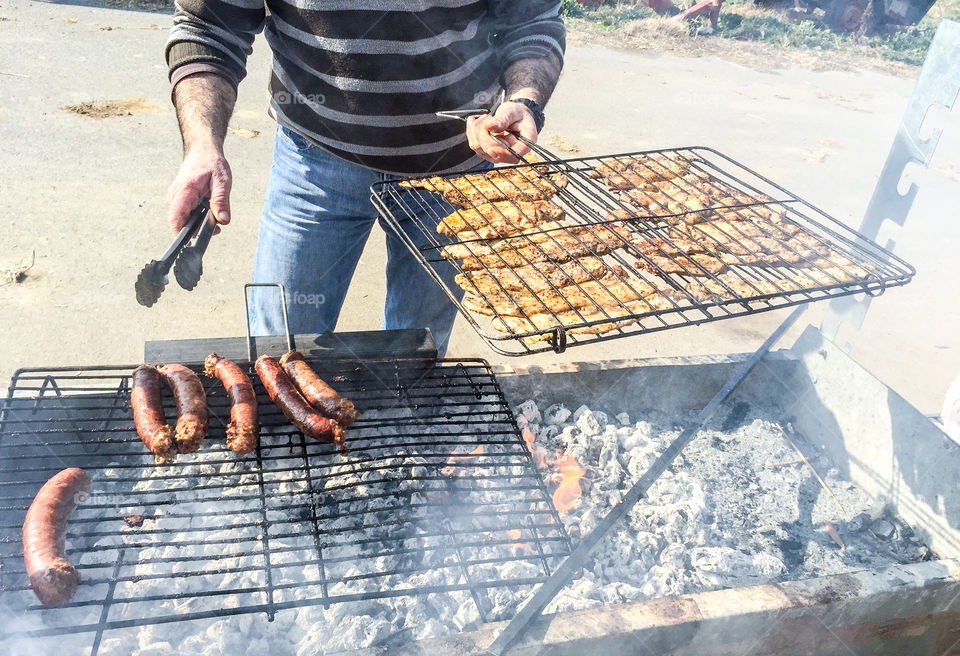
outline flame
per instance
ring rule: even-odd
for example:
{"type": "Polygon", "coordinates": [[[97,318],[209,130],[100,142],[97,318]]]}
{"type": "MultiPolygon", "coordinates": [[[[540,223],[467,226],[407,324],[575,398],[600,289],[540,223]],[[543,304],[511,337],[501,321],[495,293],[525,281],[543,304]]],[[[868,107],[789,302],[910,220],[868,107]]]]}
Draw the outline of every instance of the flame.
{"type": "Polygon", "coordinates": [[[532,431],[528,428],[524,427],[522,431],[522,436],[525,443],[529,451],[532,453],[534,452],[534,445],[535,437],[532,431]]]}
{"type": "Polygon", "coordinates": [[[519,540],[522,536],[522,532],[518,529],[511,529],[506,531],[507,535],[512,539],[515,540],[514,547],[532,553],[537,553],[529,544],[519,542],[519,540]]]}
{"type": "Polygon", "coordinates": [[[534,458],[535,466],[539,469],[545,469],[549,467],[550,463],[547,450],[541,446],[534,444],[535,437],[532,431],[525,426],[522,430],[522,437],[528,449],[534,458]]]}
{"type": "Polygon", "coordinates": [[[553,503],[558,512],[562,512],[572,509],[576,504],[582,494],[579,480],[586,472],[572,456],[567,455],[558,457],[556,465],[562,477],[559,486],[553,494],[553,503]]]}

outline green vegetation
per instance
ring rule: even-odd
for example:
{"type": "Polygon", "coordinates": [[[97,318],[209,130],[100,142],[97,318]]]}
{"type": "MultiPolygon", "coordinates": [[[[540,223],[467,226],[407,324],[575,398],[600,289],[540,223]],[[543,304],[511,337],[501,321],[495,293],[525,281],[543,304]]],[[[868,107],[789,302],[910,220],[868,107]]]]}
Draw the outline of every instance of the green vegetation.
{"type": "MultiPolygon", "coordinates": [[[[764,42],[779,47],[787,47],[821,51],[856,52],[889,60],[918,65],[922,63],[939,21],[943,18],[960,19],[960,0],[939,0],[917,26],[904,28],[886,27],[858,38],[855,34],[834,32],[823,23],[823,11],[818,9],[808,13],[789,12],[784,8],[756,7],[751,0],[727,0],[724,4],[719,18],[716,34],[723,38],[764,42]]],[[[595,0],[582,4],[574,0],[563,0],[566,16],[606,30],[615,30],[632,21],[645,19],[657,15],[643,1],[627,2],[620,0],[595,0]]],[[[689,22],[691,37],[706,24],[705,16],[689,22]]],[[[684,0],[675,0],[681,7],[689,4],[684,0]]]]}

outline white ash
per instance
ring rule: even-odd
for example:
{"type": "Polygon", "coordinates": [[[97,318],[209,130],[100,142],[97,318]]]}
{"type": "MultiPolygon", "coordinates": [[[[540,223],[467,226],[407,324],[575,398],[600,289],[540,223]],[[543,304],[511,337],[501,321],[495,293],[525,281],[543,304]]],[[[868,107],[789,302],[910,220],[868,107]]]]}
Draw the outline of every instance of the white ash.
{"type": "MultiPolygon", "coordinates": [[[[888,513],[884,500],[872,501],[820,455],[804,465],[777,425],[780,415],[740,403],[727,411],[726,416],[700,432],[623,521],[601,544],[588,566],[545,610],[559,612],[628,601],[833,574],[926,559],[931,554],[908,526],[888,513]],[[847,548],[841,549],[825,529],[829,522],[847,548]],[[817,481],[811,465],[822,477],[844,510],[817,481]]],[[[536,436],[535,448],[574,457],[586,471],[578,504],[560,517],[574,540],[592,530],[683,428],[694,421],[694,415],[665,415],[656,412],[640,413],[634,418],[624,411],[612,416],[584,405],[572,411],[560,403],[539,408],[529,400],[518,408],[518,416],[536,436]]],[[[807,443],[797,443],[809,456],[815,452],[807,443]]]]}
{"type": "MultiPolygon", "coordinates": [[[[308,655],[403,643],[476,628],[485,620],[511,616],[529,593],[531,585],[491,589],[478,595],[485,614],[483,618],[469,589],[418,594],[417,589],[467,583],[450,546],[412,556],[376,555],[376,550],[397,549],[398,543],[325,547],[325,557],[337,560],[326,565],[330,596],[408,588],[409,595],[278,610],[272,623],[263,612],[106,631],[99,648],[100,656],[155,656],[173,654],[260,656],[266,653],[308,655]],[[420,572],[363,579],[373,571],[402,570],[407,567],[420,572]],[[354,564],[355,556],[365,556],[362,568],[354,564]]],[[[181,593],[182,598],[115,605],[108,619],[121,620],[223,609],[266,603],[262,591],[209,596],[210,591],[266,587],[266,576],[260,545],[264,532],[261,525],[238,526],[251,521],[250,507],[259,508],[258,473],[224,450],[208,447],[169,467],[147,466],[136,472],[141,479],[116,485],[132,492],[155,492],[168,499],[176,488],[175,503],[130,505],[130,496],[117,495],[123,513],[103,512],[103,519],[83,529],[88,533],[115,533],[91,539],[72,557],[79,566],[101,565],[81,570],[87,580],[110,577],[118,552],[104,547],[126,545],[125,560],[134,563],[121,574],[135,579],[117,584],[114,595],[117,599],[181,593]],[[162,531],[161,547],[136,547],[143,531],[162,531]],[[176,575],[200,568],[234,570],[187,577],[176,575]],[[125,526],[121,517],[140,514],[148,518],[139,526],[125,526]],[[220,559],[208,562],[176,560],[186,553],[220,559]],[[253,538],[238,545],[213,542],[241,536],[253,538]],[[224,528],[198,534],[207,522],[224,528]],[[215,490],[194,489],[195,484],[226,486],[215,490]],[[211,542],[182,549],[181,544],[198,540],[211,542]],[[205,515],[200,517],[174,517],[190,513],[205,515]]],[[[317,565],[291,565],[317,556],[313,534],[273,537],[284,532],[302,532],[310,498],[316,499],[318,514],[333,506],[342,516],[322,524],[333,542],[341,529],[353,540],[385,535],[376,522],[391,520],[390,511],[370,512],[397,502],[398,497],[382,496],[392,490],[409,493],[412,504],[427,502],[449,489],[447,480],[435,480],[444,460],[397,456],[392,445],[366,451],[384,469],[360,472],[359,466],[332,456],[324,473],[341,475],[321,477],[314,470],[313,490],[308,486],[298,445],[287,459],[285,446],[272,446],[268,453],[285,455],[263,468],[269,507],[285,504],[294,508],[267,511],[275,603],[319,597],[317,565]],[[346,484],[357,501],[341,502],[346,484]],[[362,498],[366,492],[382,494],[379,498],[362,498]],[[281,589],[279,585],[307,583],[281,589]]],[[[64,624],[97,624],[101,605],[57,609],[56,615],[12,610],[18,606],[37,603],[31,592],[25,590],[14,604],[0,604],[0,623],[14,630],[41,629],[51,620],[64,624]]],[[[92,633],[0,643],[19,653],[90,654],[92,633]]],[[[423,524],[414,523],[411,544],[435,545],[449,538],[420,538],[442,521],[458,521],[440,504],[414,510],[423,524]]],[[[378,436],[378,418],[386,421],[415,416],[409,408],[365,411],[363,418],[370,427],[351,427],[353,439],[378,436]]],[[[472,576],[527,578],[539,576],[536,564],[517,561],[496,572],[494,564],[473,567],[472,576]]],[[[95,492],[109,488],[111,479],[130,478],[131,470],[112,463],[96,472],[95,492]]],[[[507,493],[479,484],[461,498],[496,499],[507,493]]],[[[80,586],[73,601],[103,599],[106,586],[80,586]]],[[[474,558],[503,556],[506,546],[480,551],[474,558]]],[[[464,426],[463,454],[474,444],[470,426],[464,426]]],[[[457,484],[457,462],[452,462],[448,479],[457,484]]],[[[487,453],[506,447],[488,443],[487,453]]],[[[99,502],[115,503],[109,495],[99,502]]]]}
{"type": "MultiPolygon", "coordinates": [[[[820,458],[813,462],[844,506],[842,514],[803,463],[787,464],[797,456],[768,418],[756,414],[722,430],[706,429],[598,550],[590,565],[546,610],[554,612],[695,591],[828,574],[929,556],[907,527],[887,513],[883,503],[873,504],[820,458]],[[848,547],[842,552],[822,530],[825,522],[833,522],[848,547]]],[[[529,596],[531,586],[497,587],[478,594],[483,616],[469,590],[421,594],[280,610],[272,623],[259,613],[107,631],[98,654],[144,656],[179,653],[203,656],[281,654],[308,655],[395,644],[473,629],[485,620],[509,619],[529,596]]],[[[124,505],[123,515],[145,514],[144,529],[165,530],[164,547],[128,548],[137,579],[116,586],[117,598],[185,592],[185,597],[114,607],[110,620],[228,608],[264,602],[263,593],[191,597],[190,592],[247,588],[267,584],[258,545],[261,526],[234,526],[204,534],[209,540],[244,535],[254,538],[243,549],[214,543],[195,546],[192,552],[220,558],[221,568],[248,570],[180,578],[196,564],[174,560],[182,553],[178,544],[197,539],[204,517],[184,518],[172,514],[209,513],[210,521],[228,525],[234,513],[249,520],[250,494],[259,476],[220,452],[204,451],[176,466],[185,471],[220,475],[214,482],[230,483],[215,501],[202,501],[205,491],[191,489],[197,479],[163,480],[171,469],[147,467],[133,490],[161,492],[180,485],[175,505],[124,505]],[[204,460],[227,460],[214,466],[204,460]]],[[[537,448],[573,456],[586,470],[580,503],[560,517],[574,539],[592,529],[692,417],[604,412],[583,407],[543,406],[529,401],[515,409],[519,426],[535,433],[537,448]]],[[[350,563],[352,556],[369,554],[360,547],[341,547],[334,554],[345,559],[326,573],[345,582],[330,584],[329,595],[408,586],[412,590],[463,582],[462,572],[451,564],[449,552],[429,551],[418,564],[433,568],[400,578],[347,580],[364,572],[350,563]]],[[[316,580],[308,566],[286,566],[314,553],[313,537],[307,535],[272,539],[274,584],[316,580]]],[[[77,563],[102,565],[102,569],[84,570],[85,576],[106,578],[116,562],[116,551],[88,548],[137,543],[139,527],[130,526],[122,534],[99,537],[77,553],[77,563]]],[[[413,504],[445,490],[443,481],[412,480],[437,473],[438,465],[406,456],[410,468],[396,468],[395,490],[412,492],[413,504]]],[[[92,638],[87,634],[9,643],[14,653],[88,654],[92,638]]],[[[378,478],[343,464],[328,469],[344,476],[313,484],[317,504],[334,503],[341,493],[324,488],[352,482],[374,493],[378,478]]],[[[475,566],[473,577],[521,579],[541,575],[537,562],[519,560],[475,566]]],[[[297,500],[310,493],[305,477],[288,475],[297,480],[271,483],[270,494],[297,500]]],[[[57,610],[58,623],[97,623],[100,606],[57,610]]],[[[16,629],[42,628],[45,616],[34,612],[7,617],[0,607],[0,621],[16,629]]],[[[307,508],[268,512],[275,536],[286,522],[303,522],[307,508]]],[[[317,597],[316,585],[276,590],[275,602],[317,597]]],[[[130,470],[117,467],[98,471],[101,490],[110,478],[130,477],[130,470]]],[[[347,515],[325,525],[327,529],[352,529],[361,520],[347,515]]],[[[271,465],[275,469],[302,467],[302,460],[295,453],[271,465]]],[[[79,589],[77,598],[102,599],[106,586],[79,589]]],[[[479,502],[504,494],[493,486],[473,493],[479,502]]],[[[94,525],[93,532],[115,532],[116,516],[94,525]]],[[[398,557],[384,555],[375,564],[384,570],[402,564],[398,557]]],[[[408,410],[396,410],[379,417],[413,416],[408,410]]],[[[443,521],[434,507],[424,521],[443,521]]],[[[368,499],[368,510],[389,500],[368,499]]],[[[376,427],[353,431],[375,436],[376,427]]],[[[376,412],[363,414],[375,427],[376,412]]],[[[492,547],[479,557],[498,555],[492,547]]]]}

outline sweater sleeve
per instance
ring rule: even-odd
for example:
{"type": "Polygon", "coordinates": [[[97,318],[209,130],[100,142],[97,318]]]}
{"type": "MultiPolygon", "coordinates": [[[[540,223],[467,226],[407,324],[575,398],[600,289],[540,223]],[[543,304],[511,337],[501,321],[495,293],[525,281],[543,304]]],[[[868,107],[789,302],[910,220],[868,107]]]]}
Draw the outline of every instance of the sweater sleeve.
{"type": "Polygon", "coordinates": [[[235,86],[246,76],[246,58],[250,55],[255,36],[263,29],[266,14],[264,0],[177,0],[173,26],[165,50],[170,79],[173,85],[185,76],[199,71],[208,71],[220,74],[235,86]]]}
{"type": "Polygon", "coordinates": [[[500,58],[500,66],[503,71],[517,60],[531,58],[542,58],[553,52],[562,64],[565,50],[565,27],[562,20],[562,2],[553,0],[492,0],[491,4],[500,58]]]}

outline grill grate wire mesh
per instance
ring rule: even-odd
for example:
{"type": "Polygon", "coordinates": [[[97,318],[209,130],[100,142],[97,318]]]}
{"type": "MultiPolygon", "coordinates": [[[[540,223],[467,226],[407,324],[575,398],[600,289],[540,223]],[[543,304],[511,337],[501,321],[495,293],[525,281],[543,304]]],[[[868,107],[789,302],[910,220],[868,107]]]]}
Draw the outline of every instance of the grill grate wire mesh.
{"type": "MultiPolygon", "coordinates": [[[[312,366],[363,412],[347,433],[349,454],[342,458],[334,446],[305,439],[266,397],[248,363],[261,406],[261,441],[255,453],[237,457],[224,446],[229,403],[219,382],[204,378],[211,415],[210,431],[200,450],[168,466],[155,466],[135,432],[129,404],[131,366],[19,370],[0,409],[0,585],[9,619],[0,639],[89,633],[94,655],[105,632],[128,627],[264,612],[270,620],[281,609],[468,589],[483,620],[490,609],[489,593],[501,586],[530,586],[545,579],[571,546],[489,365],[481,360],[311,361],[312,366]],[[58,609],[42,609],[30,589],[23,568],[20,526],[32,497],[49,476],[68,466],[84,467],[94,480],[94,491],[74,512],[68,527],[68,556],[84,578],[73,598],[58,609]],[[525,568],[503,568],[510,563],[525,563],[525,568]]],[[[165,395],[167,418],[176,417],[170,397],[165,395]]]]}

